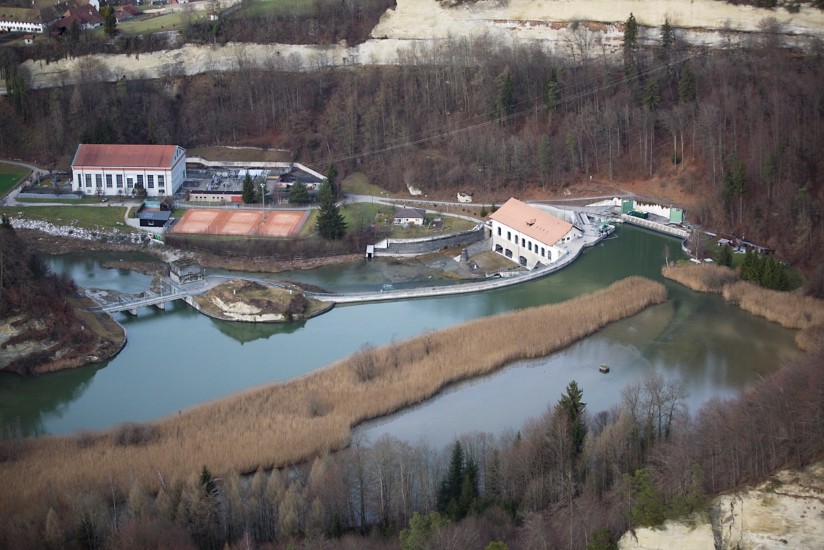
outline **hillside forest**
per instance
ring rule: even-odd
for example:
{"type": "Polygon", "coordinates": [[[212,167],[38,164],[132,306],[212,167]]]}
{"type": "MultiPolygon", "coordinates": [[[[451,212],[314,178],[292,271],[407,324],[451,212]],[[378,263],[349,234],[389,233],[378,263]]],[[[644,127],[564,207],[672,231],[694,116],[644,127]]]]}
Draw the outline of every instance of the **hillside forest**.
{"type": "MultiPolygon", "coordinates": [[[[46,90],[11,89],[10,101],[0,102],[0,156],[25,158],[66,170],[78,142],[175,143],[188,147],[218,143],[288,148],[302,161],[323,169],[334,161],[343,174],[359,169],[390,191],[405,194],[407,185],[415,185],[431,196],[453,196],[456,190],[474,192],[478,201],[561,191],[565,186],[590,178],[617,186],[643,178],[662,178],[698,198],[687,217],[710,230],[742,236],[775,249],[785,259],[809,270],[823,241],[821,165],[824,140],[824,67],[821,48],[808,53],[780,49],[771,34],[728,49],[695,50],[682,47],[673,28],[663,27],[659,44],[651,46],[636,43],[631,32],[626,33],[622,57],[601,56],[593,44],[580,43],[574,59],[554,57],[536,47],[508,48],[481,40],[455,39],[445,47],[411,52],[404,66],[291,72],[288,59],[263,71],[244,66],[234,73],[97,83],[101,68],[90,58],[81,59],[81,84],[46,90]]],[[[5,63],[4,74],[13,80],[19,66],[5,63]]]]}
{"type": "MultiPolygon", "coordinates": [[[[289,59],[262,70],[241,63],[238,72],[99,83],[102,68],[90,58],[80,61],[80,85],[32,91],[13,51],[3,48],[0,70],[9,83],[9,98],[0,102],[0,157],[23,158],[54,169],[66,169],[78,143],[176,143],[186,147],[217,144],[288,148],[302,161],[323,171],[333,162],[342,175],[361,170],[382,187],[402,195],[413,185],[433,197],[453,198],[457,190],[473,192],[480,202],[555,193],[588,178],[619,187],[645,178],[661,178],[697,198],[687,217],[709,230],[743,236],[767,246],[813,276],[824,240],[821,219],[824,203],[821,172],[824,147],[824,47],[804,52],[782,49],[770,33],[724,48],[697,51],[680,44],[675,29],[663,27],[657,45],[638,44],[629,18],[621,56],[604,55],[597,45],[583,40],[573,45],[574,57],[556,57],[536,47],[509,48],[484,40],[454,39],[442,48],[413,50],[402,66],[298,71],[289,59]]],[[[571,383],[561,395],[547,395],[547,413],[504,435],[470,434],[445,451],[386,438],[369,445],[353,442],[349,449],[289,468],[251,472],[211,472],[207,463],[187,479],[159,479],[160,491],[100,479],[100,487],[69,494],[47,494],[26,509],[10,510],[0,534],[1,547],[236,548],[296,545],[308,548],[478,548],[499,540],[511,548],[610,548],[625,529],[705,509],[707,495],[756,481],[783,466],[804,464],[821,457],[824,434],[824,382],[820,352],[786,366],[731,401],[715,400],[687,416],[679,384],[653,377],[625,389],[622,404],[609,412],[586,409],[586,389],[571,383]]],[[[52,277],[18,245],[11,228],[0,228],[3,311],[36,307],[39,300],[72,287],[52,277]],[[33,281],[44,281],[44,291],[15,295],[8,268],[33,281]]],[[[125,426],[111,435],[113,446],[151,446],[152,427],[125,426]]],[[[6,426],[0,439],[0,462],[24,459],[27,444],[6,426]]],[[[77,434],[65,444],[82,445],[89,434],[77,434]]]]}

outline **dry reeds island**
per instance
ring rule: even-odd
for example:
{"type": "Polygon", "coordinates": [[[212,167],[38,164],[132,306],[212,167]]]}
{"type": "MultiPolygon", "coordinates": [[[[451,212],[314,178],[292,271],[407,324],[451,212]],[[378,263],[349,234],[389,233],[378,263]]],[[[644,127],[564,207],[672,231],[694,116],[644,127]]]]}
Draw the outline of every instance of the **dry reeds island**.
{"type": "Polygon", "coordinates": [[[694,290],[703,292],[720,293],[729,302],[752,314],[764,317],[787,328],[800,330],[796,336],[796,343],[802,350],[810,350],[819,345],[824,335],[824,301],[796,292],[786,292],[767,289],[750,282],[740,280],[735,271],[729,268],[710,264],[694,265],[684,266],[669,266],[662,269],[663,275],[694,290]]]}
{"type": "Polygon", "coordinates": [[[675,281],[693,290],[700,292],[720,294],[725,285],[739,280],[737,273],[731,268],[715,264],[690,264],[681,266],[666,266],[662,269],[662,273],[665,277],[675,281]]]}
{"type": "Polygon", "coordinates": [[[0,477],[4,482],[0,510],[8,511],[43,498],[91,488],[128,487],[134,482],[156,490],[164,480],[185,479],[205,465],[214,473],[246,472],[298,462],[348,444],[352,427],[363,421],[390,413],[430,397],[450,383],[492,372],[514,361],[545,356],[563,348],[613,322],[635,314],[666,299],[666,290],[662,284],[633,276],[607,288],[560,304],[541,306],[477,320],[378,349],[365,344],[359,352],[328,367],[292,381],[266,386],[195,408],[154,423],[125,425],[102,433],[30,439],[22,444],[15,456],[0,465],[0,477]]]}

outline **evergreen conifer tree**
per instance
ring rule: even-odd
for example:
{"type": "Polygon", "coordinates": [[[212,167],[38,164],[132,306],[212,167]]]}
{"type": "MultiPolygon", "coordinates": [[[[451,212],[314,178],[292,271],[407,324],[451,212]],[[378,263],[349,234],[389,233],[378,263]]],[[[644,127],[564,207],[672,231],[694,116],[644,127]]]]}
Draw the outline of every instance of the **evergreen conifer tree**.
{"type": "Polygon", "coordinates": [[[733,259],[733,255],[731,247],[729,245],[725,245],[719,249],[716,259],[716,262],[720,265],[728,267],[732,267],[733,259]]]}
{"type": "MultiPolygon", "coordinates": [[[[319,208],[319,212],[317,220],[317,228],[318,232],[322,238],[332,240],[342,238],[346,231],[346,223],[337,204],[333,186],[333,180],[328,176],[321,185],[318,194],[319,208]]],[[[329,175],[333,178],[336,173],[332,165],[329,175]]]]}
{"type": "Polygon", "coordinates": [[[583,445],[587,430],[586,424],[583,415],[586,405],[582,400],[583,392],[574,380],[567,385],[566,392],[559,401],[559,406],[563,411],[569,423],[570,435],[572,440],[574,456],[579,456],[583,450],[583,445]]]}
{"type": "Polygon", "coordinates": [[[298,178],[292,185],[289,190],[288,202],[294,204],[304,204],[309,203],[311,199],[306,185],[298,178]]]}
{"type": "Polygon", "coordinates": [[[257,198],[254,183],[249,173],[247,172],[242,185],[242,199],[245,204],[251,204],[256,202],[257,198]]]}

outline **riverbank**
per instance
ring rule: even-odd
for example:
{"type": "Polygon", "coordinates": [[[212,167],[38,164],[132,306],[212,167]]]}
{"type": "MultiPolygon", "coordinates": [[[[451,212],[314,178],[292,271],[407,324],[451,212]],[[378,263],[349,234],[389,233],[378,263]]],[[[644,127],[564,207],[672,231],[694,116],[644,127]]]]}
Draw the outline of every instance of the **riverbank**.
{"type": "Polygon", "coordinates": [[[190,298],[194,303],[187,301],[203,314],[216,319],[237,322],[266,323],[279,323],[304,320],[325,313],[334,307],[333,303],[323,303],[306,297],[298,287],[288,288],[280,286],[266,285],[257,282],[240,279],[233,279],[215,287],[203,294],[190,298]]]}
{"type": "Polygon", "coordinates": [[[83,366],[108,360],[118,354],[124,347],[127,341],[125,329],[106,313],[90,311],[97,305],[87,298],[82,296],[66,297],[66,303],[73,311],[76,319],[80,325],[81,336],[59,339],[49,327],[53,321],[47,318],[28,319],[24,313],[5,320],[0,327],[0,369],[24,376],[34,376],[83,366]]]}
{"type": "Polygon", "coordinates": [[[205,463],[217,476],[231,471],[246,472],[298,462],[347,445],[352,427],[363,421],[385,415],[431,397],[450,384],[494,371],[517,360],[544,356],[564,348],[612,322],[630,316],[667,299],[664,285],[633,276],[605,289],[560,303],[489,317],[380,348],[363,347],[361,351],[322,370],[285,383],[270,385],[186,411],[155,423],[123,426],[104,432],[63,437],[46,437],[22,441],[17,459],[0,464],[0,475],[9,482],[0,502],[0,509],[13,516],[45,504],[47,494],[72,494],[113,485],[126,494],[135,482],[156,492],[164,481],[168,486],[199,471],[205,463]],[[55,467],[54,456],[60,456],[60,467],[55,467]]]}
{"type": "Polygon", "coordinates": [[[741,280],[735,271],[726,267],[709,264],[689,264],[682,266],[667,266],[662,269],[663,276],[699,292],[721,294],[727,302],[737,306],[751,314],[763,317],[784,327],[797,330],[796,343],[803,351],[810,351],[822,345],[824,341],[824,301],[795,292],[785,292],[766,289],[750,282],[741,280]]]}
{"type": "MultiPolygon", "coordinates": [[[[69,236],[53,235],[39,230],[19,229],[18,233],[28,244],[42,254],[64,254],[74,252],[103,251],[132,252],[140,252],[156,256],[162,263],[184,258],[191,259],[206,268],[259,273],[274,273],[286,271],[303,270],[355,261],[362,258],[362,254],[352,254],[337,256],[289,260],[279,260],[263,257],[250,258],[221,256],[210,254],[177,250],[153,241],[146,244],[118,243],[100,240],[92,241],[78,239],[69,236]]],[[[128,266],[111,266],[106,267],[129,268],[128,266]]]]}

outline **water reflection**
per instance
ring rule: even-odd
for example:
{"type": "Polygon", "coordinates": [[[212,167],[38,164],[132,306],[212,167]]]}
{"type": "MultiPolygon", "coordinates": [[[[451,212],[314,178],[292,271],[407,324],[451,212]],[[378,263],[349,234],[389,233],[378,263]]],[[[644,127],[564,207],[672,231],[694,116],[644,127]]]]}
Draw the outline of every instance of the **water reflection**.
{"type": "Polygon", "coordinates": [[[306,321],[298,321],[282,323],[245,323],[224,321],[215,319],[211,319],[215,327],[223,334],[242,344],[261,339],[266,340],[276,334],[290,334],[302,329],[306,326],[306,321]]]}
{"type": "Polygon", "coordinates": [[[799,353],[793,344],[793,333],[727,305],[719,296],[695,295],[691,301],[674,300],[648,309],[634,317],[620,321],[550,357],[517,363],[489,376],[453,386],[428,401],[385,418],[365,423],[355,432],[373,442],[385,433],[413,443],[423,439],[436,446],[446,445],[463,433],[478,431],[497,433],[520,429],[525,419],[542,414],[557,402],[569,382],[575,379],[584,391],[584,400],[592,413],[620,404],[622,389],[654,372],[683,383],[688,393],[687,404],[693,412],[714,396],[731,396],[760,376],[773,370],[784,361],[798,357],[799,353]],[[597,368],[602,364],[609,364],[610,374],[601,374],[597,368]]]}
{"type": "MultiPolygon", "coordinates": [[[[182,302],[169,303],[165,312],[143,307],[136,318],[124,313],[116,315],[127,331],[128,345],[109,364],[22,380],[10,375],[0,376],[0,419],[20,417],[28,433],[64,433],[79,429],[97,429],[123,422],[153,419],[254,386],[291,379],[327,365],[359,349],[367,341],[377,346],[476,318],[530,306],[556,302],[599,289],[630,274],[659,279],[665,255],[681,254],[678,241],[632,228],[620,228],[619,237],[586,251],[571,267],[549,277],[515,287],[484,293],[338,307],[306,322],[271,325],[222,322],[203,316],[182,302]]],[[[399,437],[405,431],[414,436],[422,425],[432,438],[449,438],[466,419],[478,419],[469,429],[495,430],[495,425],[519,427],[527,416],[538,414],[555,401],[571,378],[578,380],[593,411],[613,403],[624,385],[653,370],[686,379],[694,404],[709,395],[735,393],[762,374],[775,370],[782,359],[797,355],[791,332],[727,306],[720,297],[696,294],[674,283],[666,282],[671,300],[609,327],[550,358],[506,369],[488,378],[460,386],[415,409],[405,421],[402,414],[391,419],[399,437]],[[597,365],[607,361],[613,369],[609,375],[598,374],[597,365]],[[432,426],[444,425],[440,435],[432,433],[432,426]]],[[[70,274],[81,286],[98,286],[130,293],[146,289],[152,277],[124,270],[99,268],[100,262],[122,257],[111,252],[51,258],[52,269],[70,274]]],[[[387,281],[366,262],[268,276],[306,282],[332,290],[378,288],[387,281]]],[[[146,255],[127,255],[128,260],[147,261],[146,255]]]]}
{"type": "Polygon", "coordinates": [[[18,422],[23,433],[29,435],[41,435],[49,432],[45,422],[45,418],[59,418],[67,411],[70,405],[86,391],[98,371],[106,366],[107,362],[55,373],[42,377],[43,383],[38,384],[38,392],[28,392],[29,381],[14,374],[0,372],[0,425],[7,425],[18,422]]]}

